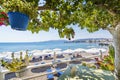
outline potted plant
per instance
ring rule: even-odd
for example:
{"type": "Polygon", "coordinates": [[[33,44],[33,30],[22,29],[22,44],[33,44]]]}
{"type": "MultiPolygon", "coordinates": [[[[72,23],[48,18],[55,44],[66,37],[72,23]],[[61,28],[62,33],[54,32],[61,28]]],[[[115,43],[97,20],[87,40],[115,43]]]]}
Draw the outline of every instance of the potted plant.
{"type": "Polygon", "coordinates": [[[36,3],[40,0],[37,0],[37,2],[33,0],[29,1],[30,0],[16,0],[18,1],[14,0],[3,0],[2,4],[2,8],[5,9],[5,10],[8,14],[10,24],[12,29],[18,30],[22,30],[23,31],[27,29],[28,23],[34,19],[36,19],[38,14],[38,3],[36,3]]]}
{"type": "Polygon", "coordinates": [[[23,60],[22,53],[21,51],[20,53],[20,58],[16,58],[15,59],[14,54],[13,52],[11,58],[12,56],[12,61],[6,61],[2,59],[1,62],[2,66],[8,69],[9,71],[14,72],[15,72],[17,77],[19,78],[26,75],[28,70],[26,67],[28,66],[29,62],[29,58],[27,52],[26,53],[25,57],[23,60]]]}
{"type": "Polygon", "coordinates": [[[8,25],[9,24],[8,20],[8,16],[1,8],[0,10],[0,26],[3,25],[8,25]]]}

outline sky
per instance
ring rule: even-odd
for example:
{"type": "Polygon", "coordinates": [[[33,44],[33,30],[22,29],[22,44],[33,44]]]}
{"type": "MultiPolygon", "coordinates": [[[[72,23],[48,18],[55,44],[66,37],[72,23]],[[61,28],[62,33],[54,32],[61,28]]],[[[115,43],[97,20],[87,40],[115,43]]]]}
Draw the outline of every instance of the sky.
{"type": "MultiPolygon", "coordinates": [[[[29,31],[19,31],[11,29],[11,27],[9,26],[5,27],[7,26],[0,26],[0,42],[38,42],[42,41],[55,40],[68,40],[65,38],[60,38],[57,31],[53,29],[49,29],[51,30],[49,32],[41,31],[37,34],[35,33],[33,34],[29,31]]],[[[77,26],[73,26],[75,31],[75,38],[71,40],[77,39],[90,38],[112,38],[111,34],[107,31],[105,30],[100,30],[93,33],[91,33],[87,32],[87,31],[86,29],[82,30],[80,30],[77,26]]]]}
{"type": "MultiPolygon", "coordinates": [[[[63,40],[69,40],[65,38],[60,38],[57,31],[53,29],[49,29],[51,30],[49,32],[41,31],[37,34],[35,33],[33,34],[29,31],[17,31],[10,28],[10,26],[0,26],[0,42],[37,42],[41,41],[56,40],[61,40],[65,39],[63,40]]],[[[111,34],[107,31],[105,30],[100,30],[93,33],[91,33],[87,32],[87,31],[86,29],[82,30],[80,30],[77,26],[73,26],[75,31],[75,35],[74,39],[71,40],[77,39],[90,38],[112,38],[111,34]]],[[[44,2],[43,0],[40,0],[40,4],[41,2],[40,6],[42,6],[44,2]]]]}

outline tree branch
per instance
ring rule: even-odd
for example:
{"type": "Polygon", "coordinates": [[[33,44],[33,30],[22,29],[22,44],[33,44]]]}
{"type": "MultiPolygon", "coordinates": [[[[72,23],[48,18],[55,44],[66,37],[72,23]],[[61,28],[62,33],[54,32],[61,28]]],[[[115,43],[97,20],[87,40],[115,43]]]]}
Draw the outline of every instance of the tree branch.
{"type": "Polygon", "coordinates": [[[113,27],[107,27],[106,30],[107,30],[113,35],[115,31],[115,28],[113,27]]]}
{"type": "Polygon", "coordinates": [[[117,14],[113,11],[108,9],[107,6],[103,5],[104,4],[95,5],[98,7],[101,8],[108,10],[106,11],[113,16],[115,16],[117,14]]]}

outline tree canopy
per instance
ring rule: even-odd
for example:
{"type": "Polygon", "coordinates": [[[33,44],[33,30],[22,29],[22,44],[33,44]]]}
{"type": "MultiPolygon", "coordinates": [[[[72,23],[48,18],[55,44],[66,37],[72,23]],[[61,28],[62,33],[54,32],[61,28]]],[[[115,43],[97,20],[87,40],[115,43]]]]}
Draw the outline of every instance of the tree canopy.
{"type": "Polygon", "coordinates": [[[82,29],[86,28],[89,32],[97,31],[98,30],[102,28],[102,29],[106,29],[108,27],[115,27],[120,21],[120,1],[118,0],[84,0],[50,0],[46,0],[46,3],[42,6],[39,7],[40,13],[39,15],[41,19],[40,20],[38,23],[38,26],[29,26],[29,28],[28,29],[34,32],[37,32],[41,30],[46,30],[47,32],[50,28],[57,29],[59,33],[60,37],[64,37],[69,38],[74,37],[74,31],[72,27],[70,28],[67,26],[72,25],[76,25],[76,24],[82,29]]]}
{"type": "MultiPolygon", "coordinates": [[[[118,0],[43,0],[45,1],[44,5],[38,7],[39,12],[38,17],[38,18],[33,20],[29,25],[28,30],[32,31],[33,33],[36,32],[38,33],[40,30],[49,31],[50,27],[51,28],[58,30],[59,35],[61,38],[65,37],[69,39],[72,38],[74,38],[75,33],[73,27],[68,27],[72,25],[77,25],[82,29],[86,28],[89,32],[93,32],[98,30],[101,29],[107,29],[109,27],[115,28],[115,27],[120,21],[120,1],[118,0]]],[[[25,1],[30,2],[34,1],[36,4],[37,5],[39,1],[40,0],[27,0],[25,1]]]]}

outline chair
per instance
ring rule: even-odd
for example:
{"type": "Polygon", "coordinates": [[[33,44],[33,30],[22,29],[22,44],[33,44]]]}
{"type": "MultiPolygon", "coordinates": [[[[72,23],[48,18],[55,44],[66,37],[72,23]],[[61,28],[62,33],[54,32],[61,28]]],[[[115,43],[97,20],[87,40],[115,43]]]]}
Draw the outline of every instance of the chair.
{"type": "Polygon", "coordinates": [[[58,77],[62,75],[63,73],[64,72],[60,71],[60,68],[56,68],[58,77]]]}
{"type": "Polygon", "coordinates": [[[38,60],[39,59],[40,62],[42,60],[42,56],[39,56],[38,60]]]}
{"type": "Polygon", "coordinates": [[[30,62],[38,62],[39,60],[39,59],[35,57],[34,56],[30,62]]]}
{"type": "Polygon", "coordinates": [[[36,59],[35,58],[34,56],[30,62],[35,62],[36,59]]]}
{"type": "Polygon", "coordinates": [[[61,62],[61,60],[57,60],[57,62],[61,62]]]}
{"type": "MultiPolygon", "coordinates": [[[[50,80],[54,80],[54,75],[51,73],[49,74],[47,74],[47,79],[50,80]]],[[[51,72],[53,71],[51,69],[47,69],[47,72],[51,72]]]]}
{"type": "Polygon", "coordinates": [[[67,63],[59,63],[61,64],[57,64],[56,68],[61,68],[59,69],[66,68],[67,67],[67,63]]]}
{"type": "Polygon", "coordinates": [[[45,64],[45,62],[41,62],[41,64],[45,64]]]}

